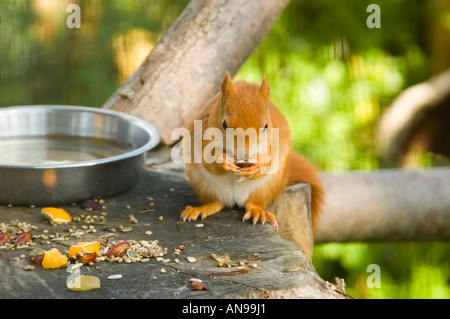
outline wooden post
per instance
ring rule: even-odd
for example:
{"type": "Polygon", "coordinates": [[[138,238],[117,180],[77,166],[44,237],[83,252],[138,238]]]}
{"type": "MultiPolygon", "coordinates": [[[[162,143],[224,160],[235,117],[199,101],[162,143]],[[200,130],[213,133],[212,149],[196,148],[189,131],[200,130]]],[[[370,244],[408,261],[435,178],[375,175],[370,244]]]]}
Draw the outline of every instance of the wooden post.
{"type": "Polygon", "coordinates": [[[131,114],[142,118],[153,124],[160,130],[163,142],[169,145],[175,143],[171,139],[171,134],[174,128],[181,127],[193,119],[197,111],[217,92],[226,70],[233,75],[253,51],[281,13],[290,0],[236,0],[232,1],[216,0],[192,0],[158,44],[154,48],[144,62],[110,98],[102,107],[131,114]]]}

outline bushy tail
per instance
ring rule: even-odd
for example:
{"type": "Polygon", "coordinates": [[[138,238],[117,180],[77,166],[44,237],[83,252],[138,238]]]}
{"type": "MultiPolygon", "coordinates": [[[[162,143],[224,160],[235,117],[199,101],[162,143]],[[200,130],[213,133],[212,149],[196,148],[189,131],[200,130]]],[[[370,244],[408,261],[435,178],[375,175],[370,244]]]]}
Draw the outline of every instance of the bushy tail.
{"type": "Polygon", "coordinates": [[[324,201],[325,193],[322,183],[315,167],[307,160],[300,155],[294,152],[292,152],[290,160],[290,164],[288,172],[288,185],[291,185],[299,183],[307,183],[311,185],[311,214],[313,229],[314,233],[315,233],[317,225],[320,212],[324,201]]]}

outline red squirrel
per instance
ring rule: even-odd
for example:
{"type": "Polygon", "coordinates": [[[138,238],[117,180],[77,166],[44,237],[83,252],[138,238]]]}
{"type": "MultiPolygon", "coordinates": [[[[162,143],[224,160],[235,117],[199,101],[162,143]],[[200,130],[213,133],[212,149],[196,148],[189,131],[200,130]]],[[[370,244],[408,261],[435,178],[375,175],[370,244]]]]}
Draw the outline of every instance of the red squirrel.
{"type": "MultiPolygon", "coordinates": [[[[311,210],[313,230],[315,230],[324,196],[324,189],[314,166],[304,158],[292,150],[291,134],[286,119],[269,99],[270,87],[265,76],[260,86],[243,81],[233,83],[228,71],[221,84],[221,90],[205,105],[197,119],[201,125],[201,135],[209,128],[213,128],[218,134],[214,135],[215,139],[203,137],[199,142],[195,142],[195,124],[194,120],[187,128],[190,132],[191,139],[187,144],[183,144],[183,153],[190,145],[192,153],[190,158],[194,159],[194,153],[205,152],[207,147],[215,161],[189,161],[185,163],[187,178],[190,184],[204,204],[196,207],[187,206],[180,215],[183,220],[196,220],[199,216],[204,218],[220,211],[225,207],[241,206],[245,208],[244,220],[252,220],[253,224],[259,221],[263,224],[267,220],[277,231],[278,225],[275,214],[265,210],[266,206],[274,201],[284,191],[287,186],[302,182],[310,184],[312,189],[311,210]],[[227,129],[252,129],[260,133],[255,136],[244,136],[245,143],[241,144],[241,154],[237,146],[226,140],[227,129]],[[264,169],[276,168],[271,172],[262,173],[264,169]],[[268,150],[262,152],[260,145],[266,146],[268,150]],[[278,128],[278,139],[272,138],[278,128]],[[212,143],[220,149],[212,149],[212,143]],[[264,136],[266,143],[262,141],[264,136]]],[[[238,137],[233,137],[231,142],[235,142],[238,137]]]]}

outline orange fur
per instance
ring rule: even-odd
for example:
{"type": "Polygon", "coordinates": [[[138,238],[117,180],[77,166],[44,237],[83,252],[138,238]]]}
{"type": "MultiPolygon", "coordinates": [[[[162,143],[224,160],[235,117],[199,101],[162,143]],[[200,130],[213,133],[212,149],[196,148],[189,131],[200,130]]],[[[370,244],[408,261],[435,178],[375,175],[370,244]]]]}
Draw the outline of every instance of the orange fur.
{"type": "Polygon", "coordinates": [[[289,166],[288,185],[291,185],[299,183],[305,183],[310,184],[311,188],[311,214],[313,229],[314,233],[316,230],[319,216],[324,200],[325,192],[321,181],[318,175],[315,167],[302,156],[292,151],[289,166]]]}
{"type": "MultiPolygon", "coordinates": [[[[288,185],[303,182],[311,184],[312,192],[312,199],[311,203],[313,228],[315,228],[323,197],[324,191],[315,168],[305,159],[292,151],[292,147],[289,127],[285,118],[269,99],[270,88],[265,76],[260,86],[243,81],[232,83],[230,75],[227,73],[222,83],[220,92],[212,99],[208,103],[197,118],[202,120],[202,133],[209,128],[215,128],[223,132],[223,153],[233,153],[234,157],[230,159],[230,154],[223,156],[224,163],[215,162],[211,163],[186,163],[186,171],[189,182],[204,204],[197,207],[188,206],[181,215],[184,220],[196,220],[199,216],[204,217],[220,211],[224,206],[236,204],[245,208],[244,220],[251,219],[255,223],[268,221],[276,228],[278,227],[275,216],[265,210],[267,205],[274,201],[277,197],[288,185]],[[268,145],[271,145],[270,134],[275,127],[279,129],[278,159],[278,169],[275,173],[267,175],[261,173],[261,169],[272,165],[272,161],[263,161],[263,156],[257,152],[251,155],[251,148],[260,137],[254,142],[249,137],[245,142],[245,160],[254,164],[248,167],[240,167],[236,158],[237,151],[226,149],[225,131],[223,128],[224,120],[227,128],[241,128],[245,130],[249,128],[262,129],[267,124],[268,145]]],[[[188,127],[191,133],[190,147],[194,151],[194,123],[188,127]]],[[[203,139],[201,151],[212,141],[203,139]]],[[[269,153],[274,155],[276,150],[269,147],[269,153]]]]}

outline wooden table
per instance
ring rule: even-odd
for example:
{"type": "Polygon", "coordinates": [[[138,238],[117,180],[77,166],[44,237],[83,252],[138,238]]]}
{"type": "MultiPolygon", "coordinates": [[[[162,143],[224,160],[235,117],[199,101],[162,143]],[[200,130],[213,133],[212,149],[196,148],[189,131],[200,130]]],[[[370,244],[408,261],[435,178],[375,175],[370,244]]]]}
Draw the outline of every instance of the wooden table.
{"type": "MultiPolygon", "coordinates": [[[[270,225],[253,225],[249,222],[242,222],[243,211],[236,209],[228,209],[200,221],[184,222],[180,219],[180,213],[187,203],[193,205],[200,203],[183,176],[183,170],[168,163],[164,166],[154,165],[142,174],[135,187],[124,193],[105,199],[103,211],[86,212],[79,204],[63,206],[74,217],[88,214],[95,215],[106,212],[106,221],[102,225],[90,224],[96,229],[96,233],[88,233],[78,238],[67,236],[68,240],[61,241],[33,239],[34,243],[44,249],[58,248],[62,252],[67,252],[69,246],[81,241],[97,241],[158,240],[160,246],[167,249],[167,254],[160,259],[152,258],[148,262],[120,263],[101,261],[80,267],[80,275],[93,275],[100,278],[102,288],[83,292],[68,291],[66,281],[70,274],[67,268],[49,270],[33,264],[28,254],[30,249],[0,249],[0,298],[167,298],[212,299],[235,298],[340,298],[345,297],[325,283],[298,245],[279,236],[270,225]],[[212,253],[220,257],[229,257],[233,262],[241,261],[243,266],[219,267],[217,260],[211,258],[212,253]],[[191,289],[191,278],[201,279],[210,290],[195,291],[191,289]],[[112,227],[117,230],[112,237],[103,238],[104,234],[109,234],[112,227]],[[108,279],[109,275],[122,274],[122,279],[108,279]],[[129,223],[129,215],[134,215],[138,224],[129,223]],[[132,227],[131,231],[121,232],[119,226],[132,227]],[[187,248],[176,255],[176,250],[181,246],[187,248]],[[153,197],[153,206],[149,206],[148,197],[153,197]],[[190,262],[187,257],[194,257],[196,261],[190,262]],[[34,270],[26,270],[30,265],[34,265],[34,270]]],[[[10,207],[3,205],[0,209],[0,223],[8,224],[13,220],[30,223],[38,228],[31,231],[33,235],[44,234],[48,236],[61,232],[72,225],[81,230],[90,226],[81,221],[73,221],[68,224],[52,226],[42,214],[40,207],[10,207]]]]}

